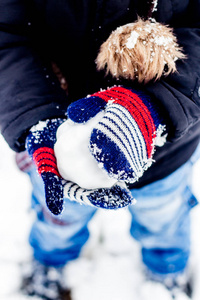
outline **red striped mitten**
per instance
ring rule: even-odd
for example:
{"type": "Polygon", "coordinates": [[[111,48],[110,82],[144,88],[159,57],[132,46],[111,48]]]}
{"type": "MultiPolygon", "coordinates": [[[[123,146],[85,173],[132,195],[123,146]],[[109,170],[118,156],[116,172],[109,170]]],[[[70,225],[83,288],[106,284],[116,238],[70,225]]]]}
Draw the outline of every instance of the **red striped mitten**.
{"type": "Polygon", "coordinates": [[[80,123],[86,122],[100,111],[104,110],[105,114],[92,131],[90,139],[90,151],[98,163],[100,168],[106,170],[109,175],[117,180],[132,183],[139,179],[147,168],[152,164],[155,147],[157,139],[164,133],[165,127],[155,105],[149,96],[140,91],[126,88],[121,86],[116,86],[103,91],[98,92],[87,98],[78,100],[70,105],[67,112],[70,119],[75,122],[80,123]]]}
{"type": "Polygon", "coordinates": [[[60,119],[50,119],[52,120],[41,121],[36,125],[31,128],[27,137],[26,142],[26,147],[30,156],[31,156],[36,165],[38,172],[41,176],[43,180],[45,189],[46,202],[49,209],[53,214],[57,215],[61,213],[63,206],[63,190],[62,179],[58,172],[55,155],[54,154],[54,145],[56,141],[56,134],[57,128],[66,120],[60,119]]]}

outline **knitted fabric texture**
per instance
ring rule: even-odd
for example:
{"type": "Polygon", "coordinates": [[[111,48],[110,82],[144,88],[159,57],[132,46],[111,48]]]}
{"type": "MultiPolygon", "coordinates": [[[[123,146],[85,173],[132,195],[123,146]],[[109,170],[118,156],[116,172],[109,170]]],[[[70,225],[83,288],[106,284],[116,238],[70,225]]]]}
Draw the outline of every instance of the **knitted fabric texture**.
{"type": "Polygon", "coordinates": [[[79,100],[70,105],[67,112],[70,119],[75,122],[81,123],[86,122],[97,113],[105,108],[105,115],[93,130],[91,134],[90,143],[89,147],[92,154],[98,163],[100,168],[105,169],[111,177],[113,177],[120,181],[125,181],[131,183],[135,182],[152,163],[152,159],[155,148],[156,137],[164,133],[165,127],[157,111],[156,107],[149,96],[140,91],[126,88],[121,86],[117,86],[94,94],[90,97],[79,100]]]}
{"type": "Polygon", "coordinates": [[[60,176],[57,168],[55,155],[53,150],[56,139],[56,132],[58,127],[63,123],[64,119],[54,119],[50,120],[42,121],[36,125],[32,127],[26,140],[26,147],[29,154],[32,158],[37,168],[38,172],[41,176],[43,180],[45,189],[46,202],[48,207],[52,213],[56,215],[61,213],[63,206],[63,189],[62,180],[60,176]]]}
{"type": "Polygon", "coordinates": [[[108,188],[103,188],[87,190],[80,187],[76,184],[68,181],[66,181],[64,185],[64,195],[71,200],[78,202],[81,204],[84,204],[100,208],[109,209],[117,209],[122,208],[129,205],[134,204],[135,199],[134,199],[124,183],[118,183],[113,186],[114,187],[108,188]]]}

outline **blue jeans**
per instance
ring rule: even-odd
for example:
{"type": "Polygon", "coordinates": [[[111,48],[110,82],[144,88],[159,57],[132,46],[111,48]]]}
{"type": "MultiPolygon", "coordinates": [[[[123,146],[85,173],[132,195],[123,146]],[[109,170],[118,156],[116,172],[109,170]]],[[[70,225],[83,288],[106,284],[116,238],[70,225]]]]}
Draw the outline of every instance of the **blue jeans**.
{"type": "Polygon", "coordinates": [[[64,209],[61,215],[56,216],[50,213],[45,204],[45,197],[42,179],[37,173],[34,166],[29,172],[29,175],[33,186],[32,199],[32,207],[35,209],[37,217],[32,227],[29,238],[30,244],[33,248],[35,258],[44,264],[54,266],[61,266],[65,264],[69,261],[78,257],[82,247],[85,244],[89,237],[89,231],[87,227],[88,223],[91,219],[96,211],[96,209],[92,207],[78,204],[67,199],[64,199],[64,209]]]}
{"type": "MultiPolygon", "coordinates": [[[[190,252],[190,218],[189,213],[191,208],[197,204],[197,201],[191,190],[191,175],[193,164],[200,156],[200,146],[189,161],[169,176],[139,189],[134,189],[131,191],[133,195],[137,200],[136,204],[129,207],[129,210],[132,216],[132,221],[130,230],[131,236],[135,238],[141,245],[142,251],[143,262],[152,272],[160,275],[175,274],[184,270],[188,260],[190,252]]],[[[45,206],[43,183],[41,179],[37,174],[34,167],[29,173],[33,185],[32,204],[37,213],[37,218],[34,223],[30,235],[30,243],[33,248],[35,258],[45,264],[56,266],[64,265],[71,260],[78,257],[81,249],[89,237],[88,223],[95,213],[97,209],[89,206],[81,205],[75,202],[65,199],[64,211],[61,216],[54,216],[49,212],[45,206]]]]}

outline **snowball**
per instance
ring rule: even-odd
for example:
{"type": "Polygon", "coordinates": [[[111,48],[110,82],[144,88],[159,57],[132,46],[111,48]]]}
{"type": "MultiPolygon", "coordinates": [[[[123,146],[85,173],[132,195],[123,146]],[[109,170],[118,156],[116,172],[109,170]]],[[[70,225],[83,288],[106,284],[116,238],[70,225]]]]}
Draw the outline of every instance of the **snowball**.
{"type": "Polygon", "coordinates": [[[108,188],[115,184],[117,180],[109,177],[107,173],[99,167],[97,162],[92,155],[89,149],[89,143],[90,137],[92,130],[104,115],[104,112],[99,112],[96,116],[85,123],[75,123],[70,120],[68,120],[61,125],[58,129],[57,134],[57,141],[54,148],[58,169],[62,177],[66,180],[74,182],[83,188],[92,189],[106,187],[104,188],[108,188]]]}

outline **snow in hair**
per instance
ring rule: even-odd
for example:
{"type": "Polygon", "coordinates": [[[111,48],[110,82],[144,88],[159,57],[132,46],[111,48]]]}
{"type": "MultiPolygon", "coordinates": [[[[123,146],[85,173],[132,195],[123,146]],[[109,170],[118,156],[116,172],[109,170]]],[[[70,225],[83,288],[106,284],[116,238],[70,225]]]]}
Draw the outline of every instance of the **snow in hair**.
{"type": "Polygon", "coordinates": [[[172,31],[172,29],[167,26],[152,20],[146,20],[138,19],[138,21],[117,28],[102,45],[96,60],[97,68],[99,70],[106,69],[106,74],[110,73],[113,77],[120,78],[124,78],[146,83],[153,79],[155,80],[159,79],[162,75],[167,75],[172,72],[176,72],[176,60],[186,58],[178,44],[177,40],[172,31]]]}

